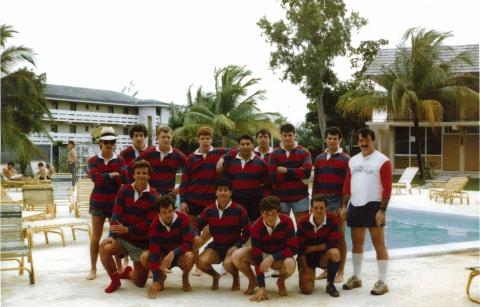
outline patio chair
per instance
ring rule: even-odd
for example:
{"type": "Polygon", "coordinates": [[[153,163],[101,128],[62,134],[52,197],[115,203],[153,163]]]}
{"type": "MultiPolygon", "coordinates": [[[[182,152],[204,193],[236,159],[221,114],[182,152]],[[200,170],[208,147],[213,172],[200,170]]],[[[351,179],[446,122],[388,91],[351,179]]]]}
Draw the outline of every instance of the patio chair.
{"type": "Polygon", "coordinates": [[[473,278],[480,275],[480,267],[478,266],[474,267],[470,267],[465,269],[470,270],[472,270],[471,271],[467,280],[466,292],[468,299],[478,304],[480,304],[480,298],[472,296],[470,293],[470,289],[473,278]]]}
{"type": "Polygon", "coordinates": [[[47,218],[54,218],[56,215],[56,209],[54,200],[53,195],[53,188],[51,184],[45,185],[25,185],[22,190],[23,201],[25,210],[32,211],[40,211],[45,212],[47,218]]]}
{"type": "Polygon", "coordinates": [[[20,275],[23,275],[23,271],[26,270],[29,274],[30,284],[35,284],[33,261],[31,246],[31,242],[29,239],[27,244],[25,244],[25,233],[27,233],[27,238],[31,237],[29,233],[31,231],[28,227],[24,229],[22,226],[22,220],[21,213],[22,208],[19,203],[11,202],[2,202],[0,206],[0,224],[1,236],[0,243],[1,261],[15,261],[18,263],[18,267],[4,267],[2,264],[1,271],[14,270],[18,270],[20,275]],[[25,266],[25,256],[30,265],[30,269],[25,266]]]}
{"type": "Polygon", "coordinates": [[[89,179],[80,179],[77,181],[76,188],[76,193],[74,205],[75,211],[75,215],[76,217],[80,217],[81,212],[88,212],[89,208],[90,201],[90,197],[93,190],[94,185],[92,181],[89,179]]]}
{"type": "MultiPolygon", "coordinates": [[[[86,231],[88,234],[90,240],[91,238],[91,227],[88,221],[75,218],[60,218],[62,219],[41,220],[29,222],[24,223],[25,226],[29,227],[30,231],[30,235],[33,233],[43,232],[45,237],[45,243],[49,245],[48,233],[55,233],[60,235],[62,241],[62,245],[65,247],[66,245],[65,236],[62,228],[67,227],[71,229],[72,233],[73,240],[76,240],[76,231],[86,231]]],[[[33,242],[32,238],[28,239],[33,242]]]]}
{"type": "Polygon", "coordinates": [[[405,189],[409,191],[409,194],[412,194],[412,187],[418,188],[419,193],[421,193],[420,190],[420,186],[417,184],[413,184],[411,183],[419,169],[418,167],[407,167],[404,171],[397,183],[392,183],[392,188],[399,194],[401,193],[401,189],[405,189]]]}
{"type": "Polygon", "coordinates": [[[461,205],[463,202],[464,197],[468,206],[469,202],[469,196],[468,192],[464,191],[463,190],[469,179],[468,177],[451,177],[448,181],[443,188],[431,188],[429,191],[429,200],[435,199],[436,202],[439,197],[442,197],[445,204],[448,199],[452,206],[454,198],[459,198],[461,205]]]}
{"type": "Polygon", "coordinates": [[[72,179],[72,175],[69,173],[55,173],[51,178],[51,182],[53,187],[54,197],[55,206],[62,205],[67,205],[69,208],[69,213],[71,213],[73,209],[73,201],[72,184],[71,186],[72,179]]]}

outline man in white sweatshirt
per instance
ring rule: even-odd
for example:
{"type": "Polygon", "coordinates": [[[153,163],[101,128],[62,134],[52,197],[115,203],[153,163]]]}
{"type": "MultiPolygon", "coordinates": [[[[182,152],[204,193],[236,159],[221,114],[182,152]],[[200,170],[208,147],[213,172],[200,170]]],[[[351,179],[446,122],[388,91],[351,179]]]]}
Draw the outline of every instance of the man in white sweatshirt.
{"type": "Polygon", "coordinates": [[[385,216],[392,189],[392,165],[388,158],[374,148],[375,132],[368,128],[363,128],[357,132],[358,144],[362,151],[349,160],[346,179],[345,178],[343,204],[341,214],[347,221],[347,225],[351,228],[352,248],[353,276],[343,285],[343,289],[349,290],[363,286],[360,278],[363,255],[363,244],[367,227],[376,252],[378,268],[378,280],[371,291],[371,295],[381,295],[387,293],[386,275],[388,263],[388,252],[385,245],[384,236],[385,216]]]}

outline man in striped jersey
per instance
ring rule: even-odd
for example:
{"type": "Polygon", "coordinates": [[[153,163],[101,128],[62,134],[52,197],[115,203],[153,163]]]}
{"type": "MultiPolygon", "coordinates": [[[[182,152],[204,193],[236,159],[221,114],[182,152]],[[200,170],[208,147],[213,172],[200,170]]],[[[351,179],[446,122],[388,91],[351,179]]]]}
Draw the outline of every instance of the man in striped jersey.
{"type": "Polygon", "coordinates": [[[193,238],[188,217],[185,213],[179,211],[175,211],[175,199],[165,195],[156,200],[159,207],[159,215],[154,220],[150,226],[149,233],[149,250],[144,252],[141,257],[142,262],[144,266],[152,271],[153,281],[147,292],[148,298],[155,298],[159,292],[163,290],[167,272],[172,268],[177,266],[183,271],[182,278],[182,287],[183,291],[191,291],[191,287],[189,281],[189,275],[194,263],[194,255],[192,251],[193,243],[193,238]]]}
{"type": "Polygon", "coordinates": [[[113,150],[116,142],[116,135],[113,127],[103,127],[101,130],[101,135],[99,139],[101,150],[98,154],[92,157],[88,161],[88,176],[94,183],[94,187],[90,197],[90,205],[89,212],[92,218],[92,237],[90,241],[90,251],[91,269],[87,279],[92,280],[96,278],[96,264],[98,257],[100,240],[103,232],[103,227],[106,219],[111,218],[115,199],[117,192],[121,185],[127,183],[128,178],[127,167],[125,161],[121,157],[117,156],[113,150]]]}
{"type": "Polygon", "coordinates": [[[123,150],[119,154],[126,162],[130,178],[131,180],[133,177],[133,171],[132,166],[135,159],[139,157],[139,156],[146,148],[145,143],[145,139],[148,134],[146,127],[142,124],[135,124],[130,127],[128,132],[129,136],[132,140],[132,146],[129,146],[123,150]]]}
{"type": "Polygon", "coordinates": [[[215,188],[216,201],[212,204],[204,209],[199,216],[194,230],[195,236],[194,243],[198,249],[204,242],[199,235],[201,230],[208,225],[213,240],[198,257],[196,264],[199,269],[209,275],[213,278],[211,289],[216,291],[218,288],[219,280],[221,275],[213,269],[212,264],[217,264],[223,262],[226,271],[230,273],[233,277],[233,282],[231,288],[232,291],[239,290],[240,286],[239,274],[237,268],[232,264],[231,254],[244,245],[250,237],[250,227],[246,210],[240,205],[231,201],[232,191],[232,182],[227,178],[220,178],[216,181],[215,188]]]}
{"type": "MultiPolygon", "coordinates": [[[[348,166],[349,155],[344,152],[340,146],[342,138],[342,134],[339,128],[335,127],[328,127],[325,133],[325,141],[327,149],[316,157],[314,165],[314,180],[313,184],[312,195],[321,194],[326,195],[328,205],[327,210],[332,213],[337,214],[339,219],[339,228],[341,235],[340,243],[339,247],[341,255],[340,267],[334,282],[342,282],[343,279],[347,248],[344,234],[345,230],[345,223],[339,214],[342,202],[343,188],[348,166]]],[[[327,277],[326,270],[318,276],[319,280],[327,277]]]]}
{"type": "Polygon", "coordinates": [[[289,215],[292,210],[297,223],[304,215],[308,214],[309,206],[308,195],[308,182],[310,178],[312,167],[312,162],[310,152],[295,141],[295,128],[291,123],[286,123],[280,127],[282,143],[269,155],[269,172],[272,186],[272,194],[280,198],[282,213],[289,215]]]}
{"type": "Polygon", "coordinates": [[[238,140],[239,153],[234,156],[228,154],[224,156],[223,176],[232,179],[232,189],[233,201],[243,206],[247,211],[250,222],[252,223],[257,220],[260,215],[260,211],[259,206],[260,202],[263,197],[263,187],[268,181],[268,170],[267,166],[263,160],[253,152],[253,138],[247,135],[243,135],[238,140]]]}
{"type": "Polygon", "coordinates": [[[143,287],[147,281],[148,272],[140,261],[140,256],[144,250],[148,249],[148,230],[151,222],[155,217],[158,211],[155,207],[155,203],[158,193],[148,185],[148,180],[152,170],[148,162],[141,160],[135,162],[132,167],[134,173],[133,177],[134,183],[124,185],[118,190],[112,216],[109,237],[102,242],[100,249],[100,255],[102,263],[111,280],[110,284],[105,290],[106,293],[111,293],[118,289],[121,285],[120,279],[130,279],[139,287],[143,287]],[[115,265],[113,259],[113,255],[122,256],[130,256],[134,263],[134,270],[130,267],[126,267],[125,271],[119,274],[115,269],[115,265]]]}
{"type": "Polygon", "coordinates": [[[311,214],[301,219],[297,229],[297,234],[299,249],[297,261],[299,266],[299,283],[302,294],[311,294],[313,290],[315,281],[315,267],[328,268],[327,284],[326,291],[331,297],[338,297],[339,293],[334,285],[334,279],[338,270],[340,261],[340,252],[338,248],[340,237],[340,233],[338,229],[338,222],[336,213],[327,212],[327,198],[321,194],[315,194],[311,201],[311,214]]]}
{"type": "Polygon", "coordinates": [[[269,156],[273,151],[273,149],[274,148],[270,147],[271,141],[271,132],[266,129],[260,129],[260,130],[256,132],[255,137],[258,144],[258,145],[254,150],[255,154],[259,155],[261,159],[263,159],[268,166],[269,156]]]}
{"type": "Polygon", "coordinates": [[[158,143],[157,147],[151,147],[141,153],[140,157],[137,159],[143,159],[150,163],[153,169],[153,172],[150,178],[149,183],[162,195],[169,194],[172,198],[177,195],[178,191],[175,187],[176,174],[179,168],[183,167],[185,163],[185,155],[177,149],[171,146],[172,140],[172,129],[165,125],[158,127],[156,134],[158,143]]]}
{"type": "Polygon", "coordinates": [[[344,186],[344,195],[341,213],[342,217],[347,220],[347,224],[351,229],[353,274],[343,286],[346,291],[363,286],[360,277],[363,258],[363,247],[365,234],[367,227],[376,252],[378,269],[378,279],[370,293],[374,295],[383,295],[389,291],[386,280],[389,255],[384,240],[385,213],[387,209],[392,189],[392,165],[388,158],[374,148],[375,132],[368,128],[362,128],[357,134],[358,145],[362,151],[350,159],[344,186]]]}
{"type": "Polygon", "coordinates": [[[232,256],[235,267],[248,277],[249,283],[248,287],[244,294],[247,295],[253,294],[257,284],[259,287],[257,293],[249,299],[253,301],[259,301],[268,299],[267,292],[265,286],[265,278],[264,273],[270,269],[274,269],[279,271],[277,282],[280,297],[288,295],[285,284],[285,280],[293,274],[296,266],[294,257],[297,252],[298,244],[293,222],[288,215],[280,214],[281,205],[278,197],[272,196],[267,196],[261,202],[260,206],[262,215],[253,225],[251,231],[251,241],[252,247],[245,247],[238,250],[232,256]],[[251,265],[255,265],[255,275],[252,270],[251,265]]]}

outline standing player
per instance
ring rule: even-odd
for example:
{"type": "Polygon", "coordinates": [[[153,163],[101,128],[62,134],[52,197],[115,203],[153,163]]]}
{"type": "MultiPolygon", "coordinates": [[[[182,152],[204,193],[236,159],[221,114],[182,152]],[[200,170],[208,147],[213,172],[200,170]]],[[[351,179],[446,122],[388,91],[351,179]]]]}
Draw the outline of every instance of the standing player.
{"type": "Polygon", "coordinates": [[[282,213],[289,215],[292,209],[297,223],[304,215],[308,214],[309,206],[308,195],[308,185],[304,182],[309,180],[312,168],[312,164],[310,152],[295,141],[295,127],[288,123],[281,126],[280,130],[282,143],[270,154],[269,163],[269,170],[272,187],[272,194],[280,198],[282,213]]]}
{"type": "Polygon", "coordinates": [[[237,269],[232,262],[232,253],[243,246],[248,240],[250,236],[250,229],[247,212],[244,208],[231,200],[232,192],[232,184],[230,180],[226,178],[220,178],[216,181],[215,188],[216,201],[211,205],[204,209],[197,219],[195,230],[195,244],[198,248],[204,244],[198,233],[208,224],[213,240],[199,256],[196,263],[198,268],[209,275],[213,278],[211,289],[217,290],[221,275],[213,269],[212,264],[217,264],[223,262],[226,271],[233,275],[232,291],[239,290],[240,286],[239,274],[237,269]]]}
{"type": "Polygon", "coordinates": [[[176,174],[179,168],[183,167],[185,163],[185,155],[177,149],[171,146],[172,140],[172,131],[170,127],[166,126],[160,126],[156,132],[158,144],[156,147],[150,147],[141,154],[139,159],[143,159],[152,164],[153,172],[149,182],[161,195],[169,194],[172,198],[176,196],[178,191],[175,187],[176,174]]]}
{"type": "Polygon", "coordinates": [[[111,280],[110,284],[105,290],[106,293],[111,293],[118,289],[121,285],[120,279],[131,279],[139,288],[145,285],[148,275],[148,270],[141,264],[140,259],[142,252],[148,248],[148,231],[151,221],[155,218],[158,211],[155,206],[155,201],[158,195],[155,189],[151,188],[148,183],[149,176],[152,171],[151,167],[148,162],[141,160],[132,164],[134,183],[122,185],[118,191],[113,210],[113,214],[111,219],[110,234],[101,244],[100,253],[102,263],[111,280]],[[134,263],[134,269],[128,266],[125,271],[119,274],[116,270],[112,255],[121,256],[130,256],[134,263]]]}
{"type": "Polygon", "coordinates": [[[331,297],[338,297],[339,293],[334,285],[334,279],[338,270],[340,261],[340,252],[338,248],[340,237],[340,233],[338,229],[337,213],[333,213],[327,212],[327,200],[325,196],[318,194],[313,196],[311,203],[311,215],[303,218],[300,222],[297,231],[297,235],[299,247],[299,251],[297,260],[299,265],[299,283],[302,294],[309,294],[313,291],[315,279],[315,267],[328,268],[327,284],[326,291],[331,297]]]}
{"type": "Polygon", "coordinates": [[[119,155],[124,159],[126,163],[128,168],[129,176],[132,177],[133,175],[132,165],[135,159],[139,157],[140,153],[146,149],[145,143],[145,139],[148,134],[146,127],[142,124],[137,124],[130,127],[128,132],[129,136],[132,140],[132,146],[130,146],[121,151],[119,155]]]}
{"type": "Polygon", "coordinates": [[[117,156],[113,150],[116,142],[117,135],[112,127],[103,127],[101,130],[101,135],[99,139],[101,150],[98,154],[92,157],[88,161],[88,176],[94,183],[94,187],[90,199],[90,205],[89,212],[92,218],[92,237],[90,241],[90,251],[91,269],[87,279],[92,280],[96,278],[96,266],[99,250],[99,244],[103,231],[103,227],[106,219],[111,218],[115,199],[117,192],[121,185],[127,183],[128,178],[127,167],[125,162],[122,158],[117,156]]]}
{"type": "MultiPolygon", "coordinates": [[[[339,214],[342,203],[343,187],[350,157],[344,152],[340,146],[342,135],[340,129],[336,127],[331,127],[326,129],[325,136],[325,141],[327,149],[316,157],[314,165],[314,178],[312,195],[321,194],[326,195],[328,205],[327,210],[332,213],[337,214],[339,218],[339,229],[341,234],[339,247],[341,255],[340,267],[334,282],[342,282],[343,280],[347,248],[345,238],[345,223],[339,214]]],[[[327,278],[327,275],[324,270],[317,279],[327,278]]]]}
{"type": "Polygon", "coordinates": [[[371,291],[371,295],[382,295],[388,291],[386,280],[388,261],[389,256],[384,240],[385,213],[387,209],[392,189],[392,165],[388,158],[374,149],[375,132],[368,128],[363,128],[357,133],[358,143],[362,151],[350,159],[344,187],[344,196],[341,214],[347,221],[347,225],[351,228],[352,248],[353,276],[343,285],[343,289],[348,290],[363,286],[360,277],[363,258],[363,247],[365,234],[367,227],[376,252],[378,268],[378,280],[371,291]]]}
{"type": "Polygon", "coordinates": [[[263,187],[268,181],[268,170],[267,166],[263,160],[253,152],[253,138],[247,135],[243,135],[238,140],[239,153],[233,157],[227,153],[224,158],[223,175],[232,180],[233,192],[233,201],[243,206],[247,211],[250,222],[252,223],[258,219],[260,215],[260,211],[259,206],[260,202],[263,197],[263,187]]]}
{"type": "Polygon", "coordinates": [[[147,291],[147,295],[150,299],[156,297],[158,293],[164,289],[164,282],[166,278],[166,272],[170,272],[170,269],[177,265],[183,271],[182,278],[182,287],[183,291],[191,291],[191,287],[189,281],[189,275],[194,263],[194,255],[192,251],[193,243],[193,238],[188,217],[184,212],[175,211],[175,203],[174,199],[166,195],[156,200],[159,207],[159,215],[152,223],[149,230],[149,251],[144,252],[141,257],[143,265],[152,271],[153,278],[153,282],[147,291]]]}
{"type": "Polygon", "coordinates": [[[268,166],[269,159],[269,155],[273,152],[273,148],[271,146],[270,148],[271,140],[271,133],[266,129],[259,129],[261,130],[257,131],[255,136],[257,141],[258,145],[254,150],[255,154],[259,155],[261,159],[263,159],[268,166]]]}
{"type": "Polygon", "coordinates": [[[293,274],[295,270],[295,262],[294,257],[297,252],[298,244],[293,222],[288,215],[280,214],[281,205],[280,200],[274,196],[268,196],[262,200],[260,206],[262,215],[253,225],[251,231],[251,241],[252,247],[245,247],[238,250],[232,256],[235,266],[248,278],[249,282],[248,288],[243,294],[248,295],[253,294],[257,284],[259,287],[257,293],[249,299],[253,301],[259,301],[268,299],[267,292],[265,286],[265,278],[264,273],[270,269],[274,269],[279,271],[277,282],[280,297],[288,295],[285,284],[285,280],[293,274]],[[256,279],[251,267],[251,264],[255,266],[256,279]]]}

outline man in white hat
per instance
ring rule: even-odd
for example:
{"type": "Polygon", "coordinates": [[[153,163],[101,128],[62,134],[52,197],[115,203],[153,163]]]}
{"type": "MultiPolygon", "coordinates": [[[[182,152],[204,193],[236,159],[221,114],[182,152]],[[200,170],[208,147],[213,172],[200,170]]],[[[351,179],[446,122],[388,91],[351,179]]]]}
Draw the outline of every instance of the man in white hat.
{"type": "Polygon", "coordinates": [[[127,166],[124,160],[114,152],[114,148],[117,137],[113,127],[102,127],[99,142],[101,149],[99,153],[88,160],[88,176],[94,183],[94,187],[90,199],[90,207],[89,212],[92,217],[92,236],[90,244],[91,271],[87,278],[91,280],[96,278],[96,266],[99,250],[99,244],[103,230],[103,226],[106,218],[111,218],[116,194],[121,185],[127,183],[128,177],[127,166]]]}

